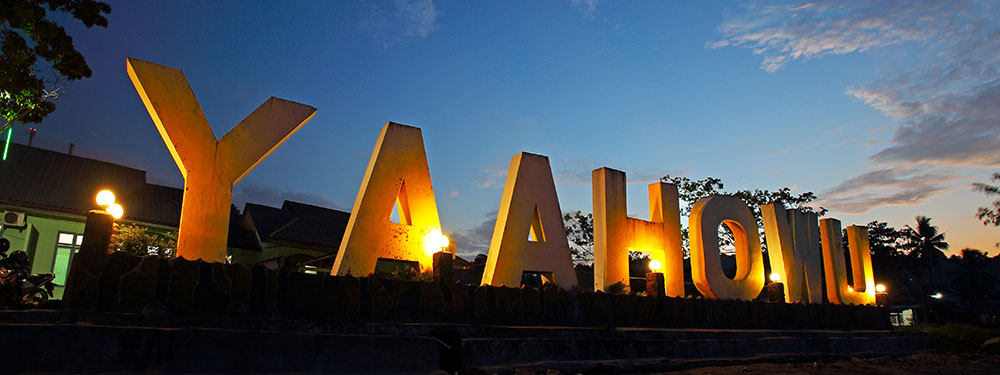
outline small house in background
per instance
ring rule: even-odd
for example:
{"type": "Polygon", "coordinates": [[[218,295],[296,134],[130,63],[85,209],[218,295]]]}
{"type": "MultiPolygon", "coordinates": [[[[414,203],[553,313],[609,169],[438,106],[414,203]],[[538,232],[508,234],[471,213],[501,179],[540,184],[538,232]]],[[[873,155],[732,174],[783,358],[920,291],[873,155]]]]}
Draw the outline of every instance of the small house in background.
{"type": "MultiPolygon", "coordinates": [[[[136,224],[160,235],[177,231],[183,195],[182,189],[147,183],[145,171],[103,161],[12,143],[6,160],[0,162],[0,211],[4,228],[3,237],[11,241],[11,251],[24,249],[32,263],[32,273],[55,273],[56,298],[60,298],[73,255],[78,251],[82,241],[87,211],[98,208],[94,197],[99,190],[107,189],[114,192],[125,213],[118,223],[136,224]]],[[[309,272],[329,272],[350,216],[347,212],[285,200],[280,209],[247,202],[242,213],[233,207],[231,211],[228,250],[231,261],[248,265],[263,264],[271,268],[281,268],[309,272]]]]}

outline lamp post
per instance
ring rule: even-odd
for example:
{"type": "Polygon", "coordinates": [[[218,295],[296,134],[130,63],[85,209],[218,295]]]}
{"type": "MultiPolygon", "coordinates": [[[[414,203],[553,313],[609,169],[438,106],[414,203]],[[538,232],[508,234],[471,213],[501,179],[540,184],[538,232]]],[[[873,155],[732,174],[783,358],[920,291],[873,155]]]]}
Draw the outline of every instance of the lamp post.
{"type": "Polygon", "coordinates": [[[652,296],[657,297],[665,295],[665,281],[664,274],[658,271],[662,268],[661,261],[652,258],[649,263],[650,272],[646,273],[646,290],[647,296],[652,296]]]}
{"type": "Polygon", "coordinates": [[[114,194],[108,190],[101,190],[96,197],[96,202],[102,209],[90,210],[87,214],[83,237],[78,253],[72,256],[64,294],[64,304],[68,309],[85,310],[95,310],[97,306],[96,292],[99,287],[99,278],[109,252],[109,247],[115,219],[121,218],[123,214],[123,207],[116,203],[114,194]]]}
{"type": "Polygon", "coordinates": [[[785,299],[783,283],[780,282],[781,278],[778,273],[772,272],[769,277],[770,281],[766,286],[768,298],[768,302],[784,302],[785,299]]]}
{"type": "Polygon", "coordinates": [[[447,251],[451,241],[441,233],[440,229],[433,229],[427,236],[425,241],[430,242],[428,246],[432,249],[441,249],[432,254],[432,259],[433,279],[443,285],[450,285],[453,280],[453,254],[447,251]]]}
{"type": "Polygon", "coordinates": [[[875,288],[876,292],[876,306],[886,306],[887,293],[885,284],[877,284],[875,288]]]}

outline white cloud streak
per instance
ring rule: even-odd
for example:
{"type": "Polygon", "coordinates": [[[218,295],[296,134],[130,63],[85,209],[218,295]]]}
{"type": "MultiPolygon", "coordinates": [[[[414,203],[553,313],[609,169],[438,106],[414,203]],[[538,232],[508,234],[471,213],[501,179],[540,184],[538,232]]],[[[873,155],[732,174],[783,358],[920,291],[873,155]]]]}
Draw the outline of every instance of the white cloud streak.
{"type": "Polygon", "coordinates": [[[946,186],[953,181],[955,168],[994,168],[1000,165],[1000,75],[1000,3],[993,1],[942,1],[876,2],[856,0],[761,5],[756,3],[745,6],[739,14],[723,23],[718,29],[724,38],[706,45],[710,48],[734,46],[750,49],[763,57],[761,69],[774,73],[794,60],[807,60],[824,56],[879,51],[886,56],[907,56],[888,69],[877,81],[846,89],[846,94],[895,120],[896,131],[885,147],[870,156],[868,171],[847,180],[824,193],[824,203],[834,210],[855,213],[883,205],[915,205],[947,190],[946,186]]]}

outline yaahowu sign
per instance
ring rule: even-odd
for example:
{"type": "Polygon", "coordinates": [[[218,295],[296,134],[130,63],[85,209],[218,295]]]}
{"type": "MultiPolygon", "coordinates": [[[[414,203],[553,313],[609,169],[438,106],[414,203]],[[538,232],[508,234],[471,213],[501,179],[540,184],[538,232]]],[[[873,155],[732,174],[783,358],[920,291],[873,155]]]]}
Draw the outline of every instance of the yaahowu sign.
{"type": "MultiPolygon", "coordinates": [[[[275,98],[269,99],[221,139],[216,141],[181,70],[128,58],[128,73],[185,179],[177,255],[187,258],[223,262],[231,193],[233,185],[314,115],[315,108],[275,98]]],[[[422,271],[430,270],[441,228],[420,129],[390,122],[383,127],[372,154],[331,274],[367,275],[373,272],[378,258],[417,261],[422,271]],[[390,220],[394,206],[398,210],[399,223],[390,220]]],[[[549,162],[545,156],[522,152],[512,157],[482,280],[483,285],[519,285],[523,271],[536,272],[566,288],[577,284],[549,162]]],[[[824,282],[829,302],[847,304],[873,304],[876,298],[866,228],[847,226],[852,275],[847,274],[840,221],[830,218],[819,220],[817,215],[772,204],[761,206],[771,269],[784,280],[786,301],[821,302],[824,282]]],[[[678,187],[660,181],[649,185],[649,221],[626,217],[626,173],[604,167],[593,171],[595,291],[620,282],[628,284],[628,251],[647,252],[664,267],[665,295],[681,298],[684,294],[678,187]]],[[[740,199],[718,195],[700,199],[689,216],[690,252],[693,283],[707,298],[752,300],[759,295],[766,281],[758,225],[749,207],[740,199]],[[734,233],[737,269],[735,277],[727,278],[721,269],[717,228],[724,224],[734,233]]]]}

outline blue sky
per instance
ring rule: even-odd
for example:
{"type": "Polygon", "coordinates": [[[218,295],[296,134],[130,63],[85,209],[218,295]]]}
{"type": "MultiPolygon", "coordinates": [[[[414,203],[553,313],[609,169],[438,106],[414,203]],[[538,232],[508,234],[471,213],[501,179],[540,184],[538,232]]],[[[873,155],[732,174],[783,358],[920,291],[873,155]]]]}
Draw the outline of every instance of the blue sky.
{"type": "Polygon", "coordinates": [[[66,19],[64,23],[95,73],[92,78],[72,83],[53,114],[37,127],[36,145],[60,151],[75,143],[75,153],[147,170],[150,182],[180,187],[183,181],[125,72],[126,56],[183,69],[217,136],[222,135],[271,95],[318,107],[316,116],[235,187],[234,201],[280,205],[283,198],[344,209],[351,208],[380,128],[389,120],[422,128],[444,231],[459,239],[459,253],[485,252],[510,158],[522,150],[549,156],[563,211],[591,211],[590,170],[604,166],[624,170],[635,183],[629,187],[629,211],[646,218],[645,185],[666,174],[722,178],[728,190],[789,187],[818,194],[832,215],[851,225],[878,219],[899,227],[913,222],[914,215],[928,215],[947,235],[954,252],[968,246],[994,251],[1000,231],[980,225],[972,214],[991,201],[969,189],[970,182],[983,181],[1000,165],[1000,10],[997,2],[928,1],[873,3],[855,1],[758,3],[559,1],[487,2],[399,0],[364,2],[147,2],[113,1],[108,29],[87,29],[66,19]]]}

